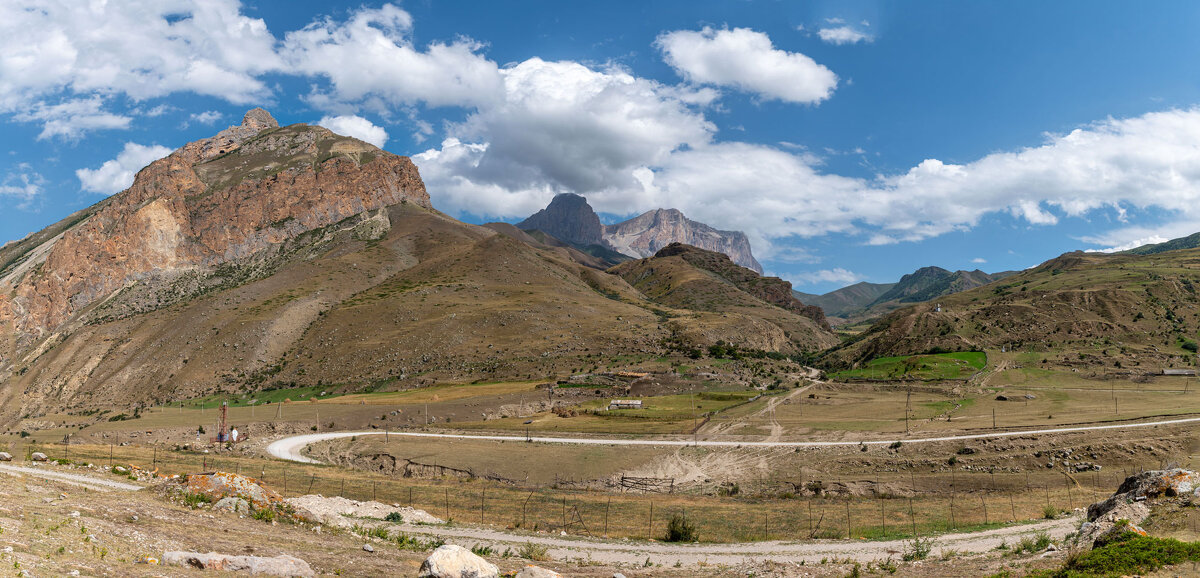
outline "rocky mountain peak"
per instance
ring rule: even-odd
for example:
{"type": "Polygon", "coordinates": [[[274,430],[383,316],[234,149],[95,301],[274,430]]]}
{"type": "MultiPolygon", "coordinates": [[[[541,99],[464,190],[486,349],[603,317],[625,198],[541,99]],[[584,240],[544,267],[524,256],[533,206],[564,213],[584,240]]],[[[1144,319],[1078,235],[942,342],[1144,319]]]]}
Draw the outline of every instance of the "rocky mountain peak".
{"type": "Polygon", "coordinates": [[[259,131],[269,129],[278,128],[279,124],[276,120],[266,109],[256,108],[250,110],[244,115],[241,126],[250,129],[259,131]]]}
{"type": "Polygon", "coordinates": [[[753,256],[748,239],[740,231],[723,231],[689,219],[680,210],[669,208],[649,211],[627,221],[605,227],[604,238],[617,251],[635,257],[649,257],[668,245],[677,242],[728,255],[736,263],[762,275],[762,266],[753,256]]]}
{"type": "MultiPolygon", "coordinates": [[[[210,138],[190,143],[139,171],[131,187],[48,229],[55,235],[37,235],[0,251],[0,343],[16,344],[19,349],[59,330],[91,306],[132,285],[169,287],[173,278],[186,274],[204,279],[216,268],[276,249],[307,232],[385,207],[407,202],[432,209],[416,167],[408,158],[397,156],[352,138],[339,136],[324,128],[298,124],[281,128],[268,112],[258,107],[246,113],[241,125],[231,127],[210,138]],[[9,341],[3,333],[10,321],[18,339],[9,341]]],[[[157,296],[155,303],[165,303],[177,296],[157,296]]],[[[11,352],[0,351],[0,359],[12,359],[11,352]]]]}
{"type": "Polygon", "coordinates": [[[518,224],[518,228],[525,230],[539,230],[565,242],[583,246],[592,245],[604,245],[603,234],[604,229],[598,217],[583,196],[571,193],[564,193],[555,196],[547,207],[518,224]]]}

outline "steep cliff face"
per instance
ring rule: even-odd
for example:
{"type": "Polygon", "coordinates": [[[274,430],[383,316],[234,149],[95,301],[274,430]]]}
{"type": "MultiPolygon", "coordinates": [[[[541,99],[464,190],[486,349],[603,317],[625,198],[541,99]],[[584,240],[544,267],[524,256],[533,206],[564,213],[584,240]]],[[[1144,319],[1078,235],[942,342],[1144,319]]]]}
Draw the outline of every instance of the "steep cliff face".
{"type": "Polygon", "coordinates": [[[539,230],[565,242],[580,246],[603,245],[603,227],[599,219],[584,197],[569,193],[556,195],[546,208],[534,214],[517,225],[521,230],[539,230]]]}
{"type": "Polygon", "coordinates": [[[11,359],[43,338],[60,331],[79,314],[133,284],[151,279],[164,280],[189,272],[212,269],[268,250],[309,231],[330,225],[355,215],[407,201],[428,208],[432,207],[416,168],[408,158],[396,156],[354,139],[339,136],[323,128],[301,125],[280,128],[268,112],[258,108],[247,113],[242,123],[211,138],[189,144],[141,170],[130,188],[57,226],[57,234],[6,247],[0,262],[0,333],[7,332],[8,351],[0,352],[0,359],[11,359]]]}
{"type": "Polygon", "coordinates": [[[677,209],[656,209],[624,222],[604,227],[604,240],[621,253],[642,258],[653,256],[660,250],[672,243],[681,243],[727,255],[734,263],[753,270],[761,275],[763,271],[761,264],[754,258],[748,239],[743,233],[736,231],[722,231],[687,218],[677,209]]]}

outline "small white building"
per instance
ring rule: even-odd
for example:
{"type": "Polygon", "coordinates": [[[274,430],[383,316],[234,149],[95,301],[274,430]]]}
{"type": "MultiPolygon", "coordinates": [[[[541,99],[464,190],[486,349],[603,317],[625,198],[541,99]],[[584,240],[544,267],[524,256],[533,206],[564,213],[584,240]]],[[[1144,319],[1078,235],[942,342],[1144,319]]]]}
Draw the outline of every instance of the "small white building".
{"type": "Polygon", "coordinates": [[[609,410],[622,409],[642,409],[642,400],[611,400],[608,408],[609,410]]]}
{"type": "Polygon", "coordinates": [[[1163,369],[1161,373],[1165,376],[1196,376],[1198,372],[1194,369],[1163,369]]]}

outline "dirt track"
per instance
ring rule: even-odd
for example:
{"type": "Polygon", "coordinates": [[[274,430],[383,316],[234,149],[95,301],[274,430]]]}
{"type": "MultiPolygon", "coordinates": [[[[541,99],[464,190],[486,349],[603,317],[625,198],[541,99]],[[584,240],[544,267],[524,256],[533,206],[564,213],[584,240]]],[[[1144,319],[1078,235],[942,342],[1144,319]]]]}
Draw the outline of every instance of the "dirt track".
{"type": "Polygon", "coordinates": [[[30,475],[54,480],[95,490],[108,491],[114,490],[135,491],[143,489],[141,486],[104,479],[88,476],[55,471],[41,468],[16,466],[0,464],[0,473],[6,473],[12,475],[30,475]]]}
{"type": "MultiPolygon", "coordinates": [[[[991,433],[909,439],[813,442],[763,441],[724,441],[718,440],[586,438],[459,434],[399,431],[386,433],[399,436],[504,441],[527,441],[531,442],[594,445],[687,446],[716,447],[826,447],[868,445],[889,445],[897,442],[912,444],[994,438],[1014,437],[1090,431],[1128,429],[1200,422],[1200,418],[1184,418],[1173,420],[1120,424],[996,432],[991,433]]],[[[302,455],[301,451],[312,443],[334,439],[370,435],[386,435],[381,430],[368,431],[319,433],[287,437],[271,443],[267,448],[269,454],[278,458],[303,463],[319,463],[302,455]]]]}
{"type": "MultiPolygon", "coordinates": [[[[653,562],[669,566],[678,562],[690,566],[698,563],[736,565],[750,560],[816,563],[825,558],[838,559],[850,558],[860,561],[899,559],[908,542],[903,540],[877,541],[828,540],[804,542],[775,541],[728,544],[676,544],[620,540],[603,540],[511,533],[481,528],[415,525],[402,527],[403,532],[443,537],[448,541],[469,547],[476,544],[500,545],[500,549],[529,542],[548,546],[551,557],[557,560],[590,560],[606,564],[635,564],[644,562],[648,558],[653,562]]],[[[982,553],[995,550],[1003,541],[1013,545],[1022,536],[1044,531],[1056,541],[1079,528],[1080,517],[1074,517],[966,534],[949,534],[936,537],[932,554],[937,556],[942,550],[963,553],[982,553]]]]}

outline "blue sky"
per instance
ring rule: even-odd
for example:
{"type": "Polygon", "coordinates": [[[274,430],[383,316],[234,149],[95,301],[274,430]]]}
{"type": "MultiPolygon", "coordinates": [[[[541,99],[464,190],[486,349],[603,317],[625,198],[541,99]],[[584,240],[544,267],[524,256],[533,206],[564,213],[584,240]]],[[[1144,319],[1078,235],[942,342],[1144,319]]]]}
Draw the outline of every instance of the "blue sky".
{"type": "Polygon", "coordinates": [[[823,292],[859,280],[887,282],[924,265],[992,271],[1026,268],[1067,250],[1123,247],[1200,231],[1200,52],[1200,5],[1190,2],[435,2],[379,3],[134,0],[86,6],[70,0],[15,0],[0,5],[0,242],[21,237],[126,187],[137,169],[174,148],[237,123],[246,109],[262,104],[283,123],[316,122],[415,158],[437,207],[469,222],[522,219],[560,192],[582,193],[610,221],[659,207],[674,207],[714,227],[745,230],[765,268],[809,292],[823,292]]]}

